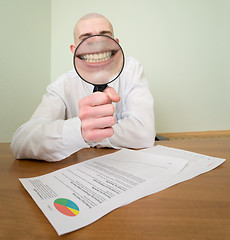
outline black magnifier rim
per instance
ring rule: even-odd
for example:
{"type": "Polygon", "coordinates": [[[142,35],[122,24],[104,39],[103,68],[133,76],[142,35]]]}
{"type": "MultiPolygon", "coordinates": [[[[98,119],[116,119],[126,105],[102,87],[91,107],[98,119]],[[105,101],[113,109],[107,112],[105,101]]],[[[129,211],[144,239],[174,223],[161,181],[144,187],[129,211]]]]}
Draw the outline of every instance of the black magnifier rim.
{"type": "Polygon", "coordinates": [[[94,86],[101,86],[106,85],[112,82],[118,78],[122,72],[124,67],[125,62],[125,58],[123,50],[119,43],[113,38],[107,35],[99,34],[95,34],[97,35],[92,35],[85,38],[80,42],[74,52],[73,59],[73,65],[76,72],[81,79],[86,82],[94,86]],[[120,48],[122,52],[123,60],[123,62],[121,70],[117,76],[115,78],[108,82],[103,84],[94,84],[88,81],[81,76],[78,71],[75,65],[75,59],[76,53],[81,44],[87,40],[88,39],[93,37],[97,37],[95,36],[100,36],[109,38],[115,42],[120,48]]]}

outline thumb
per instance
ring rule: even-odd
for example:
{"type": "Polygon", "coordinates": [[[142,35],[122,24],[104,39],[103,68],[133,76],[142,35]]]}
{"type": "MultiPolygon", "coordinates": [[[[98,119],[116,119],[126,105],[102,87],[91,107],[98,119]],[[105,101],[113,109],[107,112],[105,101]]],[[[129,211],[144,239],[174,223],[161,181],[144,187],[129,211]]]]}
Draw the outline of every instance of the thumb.
{"type": "Polygon", "coordinates": [[[104,94],[105,92],[110,98],[112,102],[119,102],[120,101],[120,97],[116,91],[115,92],[114,88],[110,87],[108,87],[104,90],[104,94]]]}

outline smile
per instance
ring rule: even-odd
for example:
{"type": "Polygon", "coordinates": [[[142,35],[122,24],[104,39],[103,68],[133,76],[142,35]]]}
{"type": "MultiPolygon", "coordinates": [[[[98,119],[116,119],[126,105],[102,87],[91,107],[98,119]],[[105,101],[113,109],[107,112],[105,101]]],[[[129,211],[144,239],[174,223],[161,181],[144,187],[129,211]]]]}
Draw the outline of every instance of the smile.
{"type": "Polygon", "coordinates": [[[80,59],[89,63],[98,63],[103,62],[109,60],[114,56],[116,52],[114,51],[109,51],[105,52],[97,53],[83,54],[79,56],[80,59]]]}

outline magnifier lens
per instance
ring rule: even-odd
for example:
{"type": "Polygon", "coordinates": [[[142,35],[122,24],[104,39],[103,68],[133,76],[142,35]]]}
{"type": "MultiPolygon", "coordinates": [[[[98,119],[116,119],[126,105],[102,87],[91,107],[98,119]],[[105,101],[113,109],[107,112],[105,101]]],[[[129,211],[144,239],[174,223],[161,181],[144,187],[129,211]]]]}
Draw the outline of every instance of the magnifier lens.
{"type": "Polygon", "coordinates": [[[94,35],[87,38],[80,43],[76,49],[74,55],[74,66],[76,71],[81,78],[85,81],[95,86],[99,86],[100,89],[106,88],[107,84],[115,80],[119,76],[123,69],[124,65],[124,55],[122,50],[119,44],[112,38],[108,36],[104,35],[94,35]]]}

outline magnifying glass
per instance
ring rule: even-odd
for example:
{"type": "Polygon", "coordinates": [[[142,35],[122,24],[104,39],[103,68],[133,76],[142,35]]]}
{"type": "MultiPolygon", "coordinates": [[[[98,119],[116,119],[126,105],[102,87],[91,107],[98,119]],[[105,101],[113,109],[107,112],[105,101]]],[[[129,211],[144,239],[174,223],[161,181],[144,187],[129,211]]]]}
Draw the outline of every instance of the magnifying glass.
{"type": "Polygon", "coordinates": [[[112,82],[119,77],[124,67],[124,54],[122,49],[118,42],[114,39],[108,36],[104,35],[93,35],[84,39],[77,47],[74,53],[73,60],[73,64],[76,71],[80,78],[86,82],[95,86],[93,92],[100,91],[104,91],[108,84],[112,82]]]}

